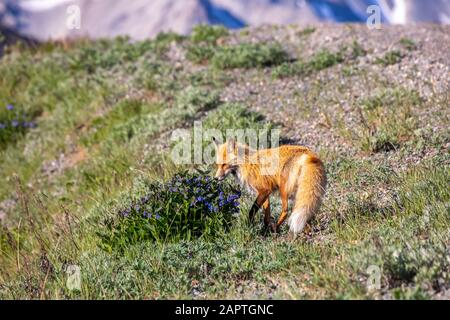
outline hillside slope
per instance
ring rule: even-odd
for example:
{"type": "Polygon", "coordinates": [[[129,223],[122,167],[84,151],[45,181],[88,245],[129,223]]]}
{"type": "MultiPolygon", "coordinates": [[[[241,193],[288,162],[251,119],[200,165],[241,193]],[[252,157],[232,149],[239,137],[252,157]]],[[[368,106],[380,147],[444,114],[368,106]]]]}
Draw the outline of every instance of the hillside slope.
{"type": "MultiPolygon", "coordinates": [[[[288,26],[267,26],[231,32],[220,28],[198,27],[190,37],[161,33],[156,39],[132,43],[124,39],[43,44],[37,48],[11,47],[0,61],[0,176],[4,178],[0,184],[0,298],[280,298],[287,299],[310,298],[449,298],[450,269],[449,164],[450,26],[385,27],[381,30],[369,30],[363,25],[318,25],[314,27],[288,26]],[[178,166],[173,163],[171,135],[175,129],[192,129],[193,121],[202,121],[203,127],[224,130],[231,128],[280,128],[283,142],[306,145],[319,153],[325,162],[329,183],[322,210],[299,239],[292,241],[285,226],[277,236],[265,231],[261,222],[249,226],[244,219],[254,197],[245,192],[240,200],[241,216],[234,218],[232,227],[213,239],[202,238],[179,241],[136,240],[125,245],[126,250],[115,250],[115,239],[122,236],[119,212],[144,195],[149,182],[166,180],[186,168],[213,169],[209,166],[178,166]],[[77,291],[65,286],[69,271],[75,266],[81,270],[81,286],[77,291]],[[379,285],[370,287],[374,269],[379,285]]],[[[280,203],[276,195],[271,199],[273,216],[280,214],[280,203]]]]}

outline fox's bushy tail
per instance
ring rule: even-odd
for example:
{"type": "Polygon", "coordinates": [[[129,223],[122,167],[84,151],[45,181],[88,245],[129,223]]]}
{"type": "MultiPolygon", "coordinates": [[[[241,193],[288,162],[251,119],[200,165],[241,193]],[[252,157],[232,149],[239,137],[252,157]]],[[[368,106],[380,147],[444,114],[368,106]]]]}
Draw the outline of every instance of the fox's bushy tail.
{"type": "Polygon", "coordinates": [[[325,192],[326,180],[325,170],[323,164],[319,158],[313,155],[305,154],[300,157],[301,165],[301,169],[299,177],[295,199],[295,204],[291,215],[288,221],[291,230],[295,235],[302,231],[309,219],[313,217],[318,210],[321,204],[322,198],[325,192]]]}

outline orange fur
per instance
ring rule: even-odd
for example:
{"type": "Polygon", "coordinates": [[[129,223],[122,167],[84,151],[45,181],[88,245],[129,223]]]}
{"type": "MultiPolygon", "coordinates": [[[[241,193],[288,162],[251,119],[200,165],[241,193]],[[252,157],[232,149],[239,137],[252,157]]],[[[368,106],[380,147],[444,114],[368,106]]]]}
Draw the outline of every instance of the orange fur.
{"type": "Polygon", "coordinates": [[[264,222],[268,225],[270,218],[270,210],[269,197],[272,192],[278,190],[282,201],[282,211],[276,226],[272,225],[273,230],[280,226],[287,217],[288,199],[291,195],[295,195],[295,202],[292,213],[289,219],[290,230],[295,234],[301,232],[309,219],[313,217],[319,208],[325,191],[326,183],[325,169],[319,157],[306,147],[289,145],[281,146],[277,148],[254,151],[245,145],[238,145],[232,140],[217,146],[217,167],[216,178],[221,180],[231,173],[235,173],[242,184],[247,186],[256,193],[257,198],[249,214],[251,220],[258,209],[263,205],[265,216],[264,222]]]}

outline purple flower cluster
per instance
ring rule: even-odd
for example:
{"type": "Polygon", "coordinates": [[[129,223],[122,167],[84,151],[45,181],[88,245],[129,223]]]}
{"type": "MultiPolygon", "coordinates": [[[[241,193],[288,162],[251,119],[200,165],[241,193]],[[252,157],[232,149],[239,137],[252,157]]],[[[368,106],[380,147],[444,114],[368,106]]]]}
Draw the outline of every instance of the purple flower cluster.
{"type": "Polygon", "coordinates": [[[162,217],[156,212],[149,211],[148,208],[150,204],[151,200],[151,198],[149,195],[145,195],[135,202],[134,202],[128,207],[120,211],[119,214],[123,217],[129,217],[132,213],[136,213],[136,214],[149,219],[154,218],[158,220],[162,217]]]}
{"type": "Polygon", "coordinates": [[[0,129],[5,129],[12,128],[16,130],[19,129],[35,128],[36,124],[35,123],[31,121],[27,121],[24,116],[20,116],[17,112],[13,113],[15,109],[13,105],[9,104],[6,106],[7,112],[7,118],[0,122],[0,129]]]}
{"type": "Polygon", "coordinates": [[[225,196],[224,186],[208,176],[197,176],[191,177],[189,176],[177,175],[168,184],[169,192],[178,193],[185,199],[192,199],[189,205],[190,208],[195,208],[205,210],[209,213],[216,213],[220,211],[230,211],[234,213],[239,211],[239,199],[241,195],[240,191],[233,191],[233,193],[227,196],[225,196]]]}
{"type": "Polygon", "coordinates": [[[162,183],[154,182],[147,185],[147,192],[118,213],[121,218],[117,224],[108,224],[112,236],[106,237],[111,245],[129,243],[136,243],[149,240],[172,239],[178,241],[182,239],[188,240],[199,237],[212,237],[220,231],[227,230],[231,225],[233,218],[233,214],[239,212],[239,200],[242,194],[226,182],[221,182],[206,175],[193,174],[188,172],[183,172],[174,176],[170,181],[162,183]]]}
{"type": "Polygon", "coordinates": [[[161,212],[168,212],[166,206],[169,202],[171,207],[169,211],[179,212],[187,209],[186,213],[193,212],[200,212],[206,215],[217,213],[235,213],[239,212],[241,192],[230,188],[229,185],[223,184],[208,176],[194,175],[183,173],[175,175],[169,182],[162,184],[152,184],[149,192],[133,203],[128,207],[119,212],[122,217],[130,217],[128,216],[161,219],[161,212]]]}
{"type": "Polygon", "coordinates": [[[239,207],[239,203],[238,201],[241,195],[241,193],[239,190],[235,193],[230,195],[225,198],[223,192],[220,192],[219,197],[219,206],[225,206],[230,204],[234,207],[238,208],[239,207]]]}

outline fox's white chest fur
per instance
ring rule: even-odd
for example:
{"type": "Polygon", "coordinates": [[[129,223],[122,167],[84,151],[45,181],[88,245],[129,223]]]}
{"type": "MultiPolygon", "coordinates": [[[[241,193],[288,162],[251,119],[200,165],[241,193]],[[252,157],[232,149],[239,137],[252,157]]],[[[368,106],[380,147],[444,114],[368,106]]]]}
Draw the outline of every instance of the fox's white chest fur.
{"type": "Polygon", "coordinates": [[[255,194],[257,193],[256,189],[251,185],[249,180],[248,179],[244,179],[244,177],[242,173],[241,168],[238,168],[233,176],[234,176],[237,182],[249,192],[255,194]]]}

